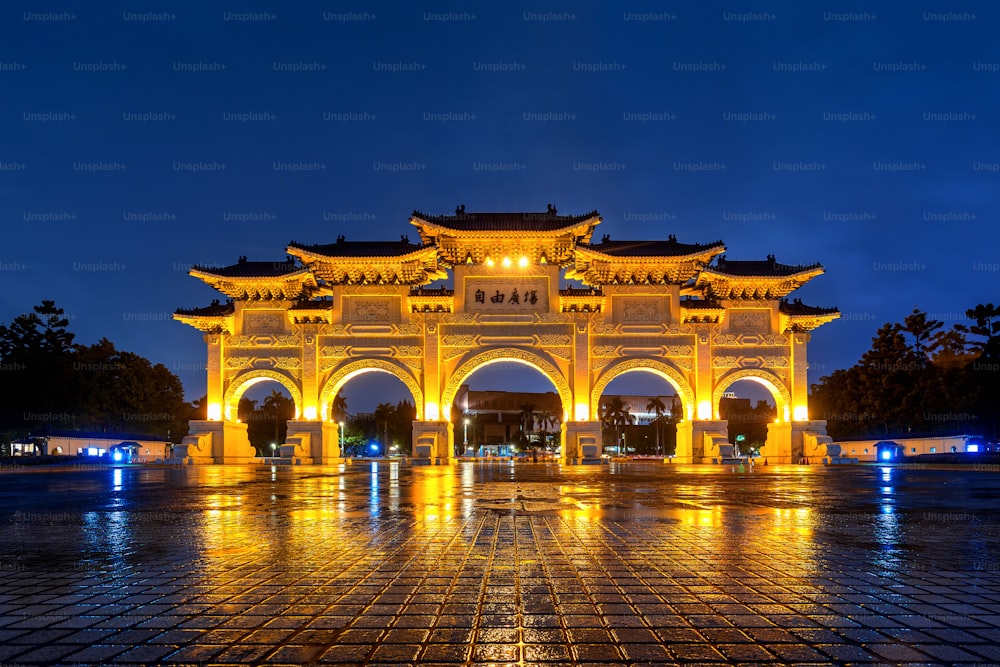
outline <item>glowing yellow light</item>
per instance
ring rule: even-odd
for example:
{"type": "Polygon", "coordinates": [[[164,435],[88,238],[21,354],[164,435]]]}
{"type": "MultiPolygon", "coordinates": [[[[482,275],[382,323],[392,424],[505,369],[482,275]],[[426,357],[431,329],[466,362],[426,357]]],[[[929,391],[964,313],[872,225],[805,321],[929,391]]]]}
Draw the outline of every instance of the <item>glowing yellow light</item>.
{"type": "Polygon", "coordinates": [[[710,401],[702,401],[698,403],[697,410],[697,418],[700,420],[710,420],[712,417],[712,406],[710,401]]]}
{"type": "Polygon", "coordinates": [[[788,405],[785,405],[784,408],[784,417],[783,417],[786,422],[790,421],[791,419],[790,409],[788,405]]]}
{"type": "Polygon", "coordinates": [[[440,416],[438,403],[429,402],[425,404],[425,420],[432,421],[437,421],[440,416]]]}
{"type": "Polygon", "coordinates": [[[585,403],[577,403],[575,406],[575,417],[577,421],[585,421],[589,419],[589,406],[585,403]]]}
{"type": "Polygon", "coordinates": [[[524,256],[523,256],[519,259],[518,263],[519,267],[524,268],[528,266],[528,258],[524,256]]]}
{"type": "Polygon", "coordinates": [[[695,407],[693,403],[687,405],[686,410],[687,420],[693,420],[695,413],[695,407]]]}
{"type": "Polygon", "coordinates": [[[207,419],[213,421],[220,421],[222,418],[222,412],[221,407],[219,403],[209,403],[207,409],[207,419]]]}
{"type": "Polygon", "coordinates": [[[541,256],[540,260],[540,264],[544,265],[547,264],[547,260],[545,255],[544,252],[541,256]]]}
{"type": "Polygon", "coordinates": [[[504,257],[502,261],[502,264],[504,268],[509,268],[511,265],[511,261],[509,257],[504,257]]]}
{"type": "Polygon", "coordinates": [[[304,417],[306,420],[313,421],[317,419],[318,412],[316,406],[306,406],[304,409],[304,417]]]}
{"type": "Polygon", "coordinates": [[[794,407],[793,416],[794,421],[808,421],[808,410],[807,406],[800,406],[802,405],[794,407]]]}
{"type": "Polygon", "coordinates": [[[494,266],[494,260],[488,256],[487,256],[484,262],[486,266],[490,267],[494,266]]]}

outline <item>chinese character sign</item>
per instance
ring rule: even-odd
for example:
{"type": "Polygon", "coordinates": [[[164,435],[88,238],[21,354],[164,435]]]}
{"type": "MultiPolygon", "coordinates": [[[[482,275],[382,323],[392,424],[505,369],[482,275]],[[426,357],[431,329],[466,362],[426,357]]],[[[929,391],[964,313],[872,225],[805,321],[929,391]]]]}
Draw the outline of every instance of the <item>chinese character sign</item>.
{"type": "Polygon", "coordinates": [[[527,278],[512,278],[468,278],[466,284],[466,310],[472,312],[525,313],[548,311],[548,282],[546,278],[531,277],[527,278]]]}

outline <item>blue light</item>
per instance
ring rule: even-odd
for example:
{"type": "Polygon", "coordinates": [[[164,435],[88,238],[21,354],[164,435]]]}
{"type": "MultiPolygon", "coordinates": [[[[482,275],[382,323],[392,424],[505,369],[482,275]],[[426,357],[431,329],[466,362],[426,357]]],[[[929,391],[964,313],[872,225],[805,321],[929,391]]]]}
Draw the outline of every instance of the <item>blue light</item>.
{"type": "Polygon", "coordinates": [[[883,450],[881,456],[882,460],[889,460],[893,457],[891,451],[887,450],[883,450]]]}
{"type": "Polygon", "coordinates": [[[121,450],[117,450],[113,453],[113,457],[114,461],[119,462],[123,459],[121,450]]]}
{"type": "Polygon", "coordinates": [[[968,444],[967,447],[967,452],[972,453],[977,453],[981,450],[980,449],[978,444],[968,444]]]}
{"type": "Polygon", "coordinates": [[[371,451],[375,452],[376,451],[378,450],[378,445],[374,443],[373,442],[370,446],[371,451]]]}

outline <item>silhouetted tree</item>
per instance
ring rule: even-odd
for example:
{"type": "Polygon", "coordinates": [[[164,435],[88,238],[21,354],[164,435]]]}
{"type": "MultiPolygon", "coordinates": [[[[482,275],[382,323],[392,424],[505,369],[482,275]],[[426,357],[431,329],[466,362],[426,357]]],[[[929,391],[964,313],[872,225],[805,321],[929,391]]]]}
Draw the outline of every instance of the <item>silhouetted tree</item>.
{"type": "Polygon", "coordinates": [[[187,423],[195,409],[184,401],[181,381],[163,365],[155,364],[136,354],[119,350],[105,338],[91,345],[74,344],[74,334],[67,329],[69,320],[53,301],[45,300],[30,313],[16,317],[9,326],[0,324],[0,368],[3,372],[0,388],[0,439],[4,442],[49,428],[120,432],[166,437],[177,443],[187,432],[187,423]]]}
{"type": "Polygon", "coordinates": [[[887,323],[878,329],[869,349],[853,367],[835,371],[812,386],[813,413],[828,421],[828,431],[834,439],[857,437],[902,437],[961,431],[996,437],[997,387],[997,362],[983,361],[996,354],[1000,335],[1000,313],[991,304],[978,306],[966,312],[973,325],[956,324],[950,330],[917,308],[900,323],[887,323]]]}

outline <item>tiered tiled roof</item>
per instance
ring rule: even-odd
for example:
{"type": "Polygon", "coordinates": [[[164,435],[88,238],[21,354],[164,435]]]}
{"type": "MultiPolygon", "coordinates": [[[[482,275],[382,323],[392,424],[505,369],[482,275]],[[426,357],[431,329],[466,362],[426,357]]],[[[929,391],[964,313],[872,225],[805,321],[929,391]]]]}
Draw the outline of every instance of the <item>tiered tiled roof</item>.
{"type": "Polygon", "coordinates": [[[696,286],[702,289],[706,296],[724,299],[773,299],[783,297],[825,271],[820,264],[802,265],[788,265],[777,262],[774,256],[770,255],[765,261],[731,261],[720,255],[715,264],[704,267],[697,275],[696,286]]]}
{"type": "Polygon", "coordinates": [[[318,300],[299,301],[288,308],[288,315],[294,323],[331,323],[332,301],[325,299],[316,299],[318,300]]]}
{"type": "Polygon", "coordinates": [[[726,250],[724,244],[721,240],[707,244],[687,244],[678,242],[675,236],[671,236],[666,240],[634,241],[630,240],[612,240],[608,237],[603,238],[601,244],[579,244],[578,247],[616,257],[685,257],[691,255],[700,255],[712,251],[716,253],[726,250]]]}
{"type": "MultiPolygon", "coordinates": [[[[332,313],[332,302],[311,300],[321,294],[332,294],[332,285],[408,285],[412,288],[406,300],[411,311],[423,312],[453,312],[454,291],[427,290],[420,287],[450,276],[445,269],[461,264],[482,264],[502,272],[537,265],[567,267],[565,278],[580,281],[587,287],[559,290],[560,311],[603,311],[605,285],[680,285],[682,319],[686,322],[718,322],[725,312],[722,300],[781,299],[824,271],[820,264],[796,265],[778,263],[773,255],[764,260],[738,261],[726,259],[723,241],[681,244],[673,234],[664,240],[612,240],[607,234],[598,244],[590,241],[601,219],[597,211],[576,215],[562,215],[550,204],[545,212],[467,212],[462,205],[451,215],[428,215],[414,210],[410,222],[419,230],[420,240],[413,244],[405,234],[399,241],[349,241],[342,235],[332,244],[289,243],[287,260],[275,262],[249,261],[243,256],[237,264],[224,267],[195,266],[190,273],[235,300],[276,299],[297,302],[287,310],[294,322],[328,322],[332,313]]],[[[840,316],[836,309],[808,307],[797,301],[782,301],[778,310],[788,330],[806,330],[840,316]]],[[[206,331],[231,331],[234,305],[215,303],[210,308],[178,310],[174,317],[206,331]]]]}
{"type": "Polygon", "coordinates": [[[422,285],[448,275],[439,267],[437,248],[431,244],[411,244],[406,236],[395,242],[371,241],[351,242],[340,236],[336,243],[309,245],[291,242],[286,252],[298,258],[320,279],[329,284],[397,284],[422,285]]]}
{"type": "Polygon", "coordinates": [[[783,298],[779,303],[779,312],[786,315],[797,316],[809,316],[826,315],[840,312],[836,307],[820,307],[810,306],[802,303],[800,299],[796,299],[789,301],[783,298]]]}
{"type": "Polygon", "coordinates": [[[233,316],[235,312],[235,306],[231,300],[221,304],[219,300],[213,300],[212,304],[206,307],[183,309],[176,309],[173,318],[206,333],[231,333],[233,329],[233,316]]]}
{"type": "Polygon", "coordinates": [[[725,308],[717,301],[713,299],[702,299],[682,298],[680,303],[682,323],[718,323],[725,313],[725,308]]]}
{"type": "Polygon", "coordinates": [[[236,264],[224,267],[205,267],[196,265],[188,273],[202,280],[214,288],[232,298],[241,299],[287,299],[300,298],[309,294],[318,286],[316,279],[307,267],[297,265],[293,259],[276,262],[251,262],[242,256],[236,264]]]}
{"type": "Polygon", "coordinates": [[[288,244],[289,251],[298,250],[309,254],[332,258],[379,257],[401,257],[431,247],[430,245],[410,243],[408,237],[402,237],[400,241],[348,241],[342,235],[334,244],[303,244],[293,241],[288,244]]]}
{"type": "Polygon", "coordinates": [[[714,265],[706,268],[721,275],[761,277],[783,277],[812,272],[818,270],[822,273],[822,266],[818,263],[807,265],[788,265],[777,262],[773,255],[769,255],[766,260],[741,260],[737,261],[729,260],[724,255],[719,257],[714,265]]]}
{"type": "Polygon", "coordinates": [[[783,300],[779,301],[779,311],[782,322],[782,330],[786,332],[808,332],[826,323],[839,318],[841,313],[834,307],[816,307],[803,304],[799,298],[791,301],[783,300]]]}
{"type": "Polygon", "coordinates": [[[567,278],[578,279],[589,285],[622,284],[683,284],[690,280],[716,255],[724,251],[725,247],[721,241],[705,244],[682,244],[672,235],[665,240],[627,241],[613,241],[606,235],[599,244],[579,243],[574,250],[574,265],[566,274],[567,278]]]}
{"type": "Polygon", "coordinates": [[[210,275],[237,278],[274,277],[288,275],[300,271],[302,267],[297,266],[294,260],[290,258],[283,261],[272,262],[268,261],[248,261],[245,257],[241,257],[237,263],[224,267],[194,265],[191,270],[210,275]]]}
{"type": "Polygon", "coordinates": [[[550,204],[546,212],[503,213],[489,212],[466,212],[463,205],[452,215],[428,215],[415,211],[409,221],[418,228],[423,243],[437,246],[442,263],[452,266],[467,263],[491,265],[507,259],[514,263],[523,260],[533,264],[552,264],[563,266],[572,260],[573,246],[579,242],[589,242],[595,227],[601,220],[596,211],[581,215],[559,215],[555,207],[550,204]]]}
{"type": "Polygon", "coordinates": [[[232,301],[228,299],[225,303],[221,303],[217,298],[208,307],[198,307],[186,309],[179,308],[174,312],[177,314],[194,317],[210,317],[232,315],[235,311],[235,307],[232,301]]]}
{"type": "Polygon", "coordinates": [[[413,212],[411,222],[419,227],[421,222],[449,230],[461,232],[553,232],[572,229],[585,225],[596,224],[600,216],[596,210],[582,215],[559,215],[555,207],[549,205],[547,212],[465,212],[464,205],[459,207],[453,215],[427,215],[417,211],[413,212]]]}
{"type": "Polygon", "coordinates": [[[580,288],[568,287],[559,291],[561,312],[602,312],[605,307],[605,297],[603,291],[599,288],[588,287],[580,288]]]}

